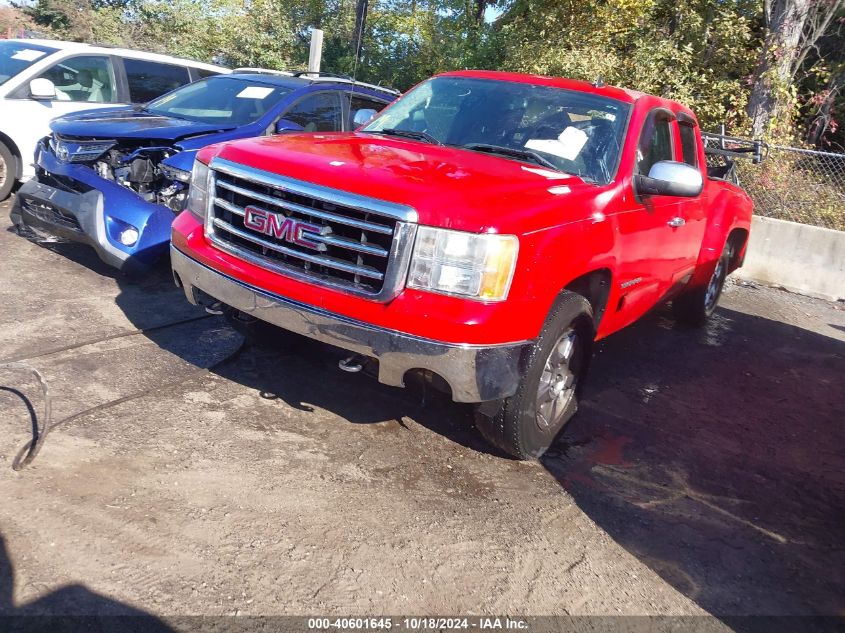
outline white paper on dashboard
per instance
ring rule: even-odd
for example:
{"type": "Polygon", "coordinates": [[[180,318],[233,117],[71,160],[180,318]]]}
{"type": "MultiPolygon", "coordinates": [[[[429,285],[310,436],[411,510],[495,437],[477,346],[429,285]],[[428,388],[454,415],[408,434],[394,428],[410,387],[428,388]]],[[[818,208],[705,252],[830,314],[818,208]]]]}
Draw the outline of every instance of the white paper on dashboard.
{"type": "Polygon", "coordinates": [[[553,180],[568,179],[572,176],[568,174],[544,168],[537,168],[522,166],[522,170],[542,176],[547,179],[553,180]]]}
{"type": "Polygon", "coordinates": [[[274,91],[274,88],[270,87],[252,86],[244,88],[240,93],[236,94],[238,98],[251,99],[264,99],[274,91]]]}
{"type": "Polygon", "coordinates": [[[17,52],[11,56],[11,59],[19,60],[24,61],[34,61],[44,56],[45,52],[32,49],[24,49],[17,52]]]}
{"type": "Polygon", "coordinates": [[[525,143],[525,147],[531,150],[538,151],[560,157],[569,160],[574,160],[579,154],[588,140],[588,136],[584,131],[572,126],[568,126],[556,139],[531,139],[525,143]]]}

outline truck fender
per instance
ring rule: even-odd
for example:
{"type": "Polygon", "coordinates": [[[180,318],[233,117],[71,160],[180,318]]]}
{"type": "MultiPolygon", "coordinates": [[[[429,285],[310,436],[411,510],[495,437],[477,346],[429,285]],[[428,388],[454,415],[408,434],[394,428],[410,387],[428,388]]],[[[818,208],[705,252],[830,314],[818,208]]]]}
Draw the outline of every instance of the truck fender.
{"type": "Polygon", "coordinates": [[[741,264],[744,255],[750,228],[753,203],[743,191],[733,187],[720,187],[708,201],[709,208],[708,219],[701,248],[697,260],[695,272],[689,283],[689,287],[699,287],[708,283],[730,235],[743,236],[732,261],[731,271],[741,264]]]}
{"type": "Polygon", "coordinates": [[[531,295],[538,311],[535,316],[540,328],[563,292],[569,290],[585,294],[585,298],[593,304],[594,312],[600,317],[612,291],[612,279],[616,266],[613,223],[605,220],[600,227],[592,220],[583,220],[534,234],[530,249],[533,255],[529,272],[532,277],[531,295]],[[606,282],[605,286],[600,287],[585,281],[593,274],[601,275],[606,282]],[[572,288],[579,280],[584,281],[583,288],[572,288]]]}

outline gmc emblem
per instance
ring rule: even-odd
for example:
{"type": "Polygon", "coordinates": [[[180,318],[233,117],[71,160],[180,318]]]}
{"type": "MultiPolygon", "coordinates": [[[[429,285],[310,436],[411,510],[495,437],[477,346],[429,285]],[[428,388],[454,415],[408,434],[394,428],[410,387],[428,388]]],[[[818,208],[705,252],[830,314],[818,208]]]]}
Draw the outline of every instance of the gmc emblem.
{"type": "Polygon", "coordinates": [[[330,228],[301,221],[275,213],[250,205],[245,208],[244,223],[245,227],[268,236],[289,242],[293,244],[314,250],[323,251],[327,248],[325,244],[311,239],[304,234],[323,235],[330,232],[330,228]]]}

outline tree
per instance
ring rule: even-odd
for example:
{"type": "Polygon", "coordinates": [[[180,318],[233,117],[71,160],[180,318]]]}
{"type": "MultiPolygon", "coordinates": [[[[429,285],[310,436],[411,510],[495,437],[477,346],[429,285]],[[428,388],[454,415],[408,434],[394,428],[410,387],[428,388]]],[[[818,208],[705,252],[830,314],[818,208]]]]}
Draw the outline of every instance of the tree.
{"type": "Polygon", "coordinates": [[[21,30],[33,29],[34,24],[30,18],[23,13],[20,9],[10,6],[0,6],[0,37],[16,37],[21,30]]]}
{"type": "Polygon", "coordinates": [[[694,108],[703,127],[710,130],[725,122],[736,131],[745,127],[745,102],[748,92],[747,79],[753,72],[759,11],[757,0],[696,0],[680,3],[670,0],[516,0],[497,22],[497,42],[504,53],[501,65],[507,69],[593,81],[601,77],[605,82],[676,99],[694,108]]]}
{"type": "Polygon", "coordinates": [[[802,112],[807,131],[805,140],[809,144],[821,149],[837,151],[845,151],[845,129],[838,118],[845,109],[845,41],[842,36],[845,29],[845,7],[842,8],[826,34],[819,40],[804,65],[811,67],[799,87],[803,98],[802,112]]]}
{"type": "Polygon", "coordinates": [[[748,114],[751,120],[751,130],[754,137],[769,134],[782,135],[792,133],[791,117],[795,102],[795,83],[796,77],[819,40],[827,31],[837,13],[843,7],[843,0],[765,0],[763,13],[765,34],[748,102],[748,114]]]}
{"type": "Polygon", "coordinates": [[[369,8],[369,0],[356,0],[355,7],[355,25],[349,43],[353,56],[357,59],[360,54],[363,37],[366,27],[366,21],[369,8]]]}

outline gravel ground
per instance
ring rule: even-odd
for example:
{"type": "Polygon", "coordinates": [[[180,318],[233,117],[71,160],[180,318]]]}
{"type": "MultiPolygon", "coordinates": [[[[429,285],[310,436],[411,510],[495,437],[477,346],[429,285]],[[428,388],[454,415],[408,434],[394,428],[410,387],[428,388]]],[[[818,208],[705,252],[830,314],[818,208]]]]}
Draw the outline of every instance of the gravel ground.
{"type": "Polygon", "coordinates": [[[249,348],[223,322],[188,305],[163,269],[140,283],[129,283],[99,263],[84,246],[37,246],[8,231],[7,205],[0,205],[0,362],[18,360],[41,371],[51,391],[55,427],[38,458],[22,471],[12,471],[11,462],[32,431],[25,398],[42,419],[43,397],[27,369],[0,370],[0,615],[27,613],[275,614],[480,614],[843,615],[845,495],[845,307],[754,286],[731,285],[713,322],[703,331],[677,328],[664,309],[598,345],[586,399],[576,419],[541,463],[517,463],[490,452],[473,431],[471,410],[432,394],[387,388],[364,376],[338,372],[336,351],[307,341],[275,351],[249,348]]]}

